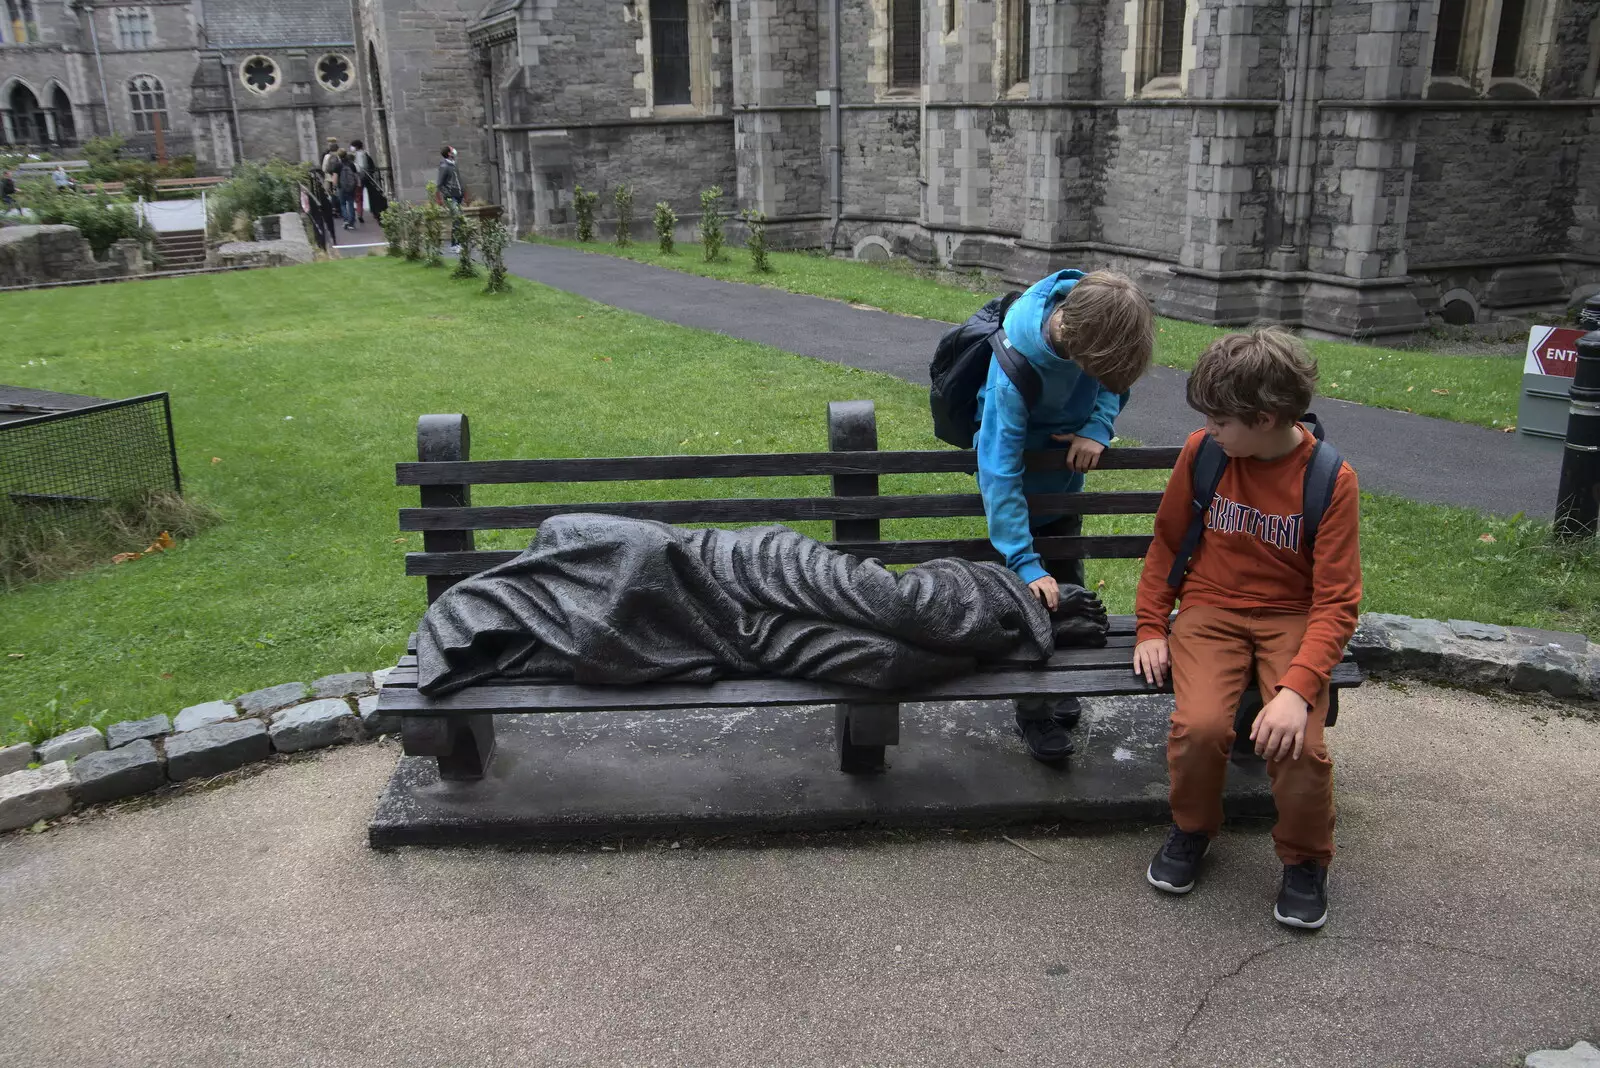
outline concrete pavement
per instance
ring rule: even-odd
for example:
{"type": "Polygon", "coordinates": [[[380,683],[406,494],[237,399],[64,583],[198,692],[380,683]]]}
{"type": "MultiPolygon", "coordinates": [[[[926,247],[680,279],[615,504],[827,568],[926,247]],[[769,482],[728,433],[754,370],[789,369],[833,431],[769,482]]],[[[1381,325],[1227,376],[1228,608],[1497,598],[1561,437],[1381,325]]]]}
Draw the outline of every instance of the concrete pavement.
{"type": "MultiPolygon", "coordinates": [[[[924,387],[935,343],[950,324],[859,308],[843,302],[705,278],[610,256],[517,241],[505,250],[506,264],[513,274],[658,319],[766,344],[783,350],[891,375],[924,387]]],[[[1423,502],[1460,505],[1493,514],[1550,517],[1554,511],[1562,450],[1560,443],[1319,397],[1316,409],[1329,428],[1329,436],[1360,474],[1363,490],[1396,494],[1423,502]]],[[[1132,403],[1118,421],[1118,432],[1152,445],[1179,445],[1200,421],[1184,400],[1185,372],[1156,366],[1134,387],[1132,403]]]]}
{"type": "Polygon", "coordinates": [[[398,751],[393,743],[335,750],[230,784],[33,835],[0,837],[0,1051],[15,1066],[161,1066],[770,1065],[1517,1065],[1527,1051],[1600,1038],[1600,862],[1591,810],[1600,771],[1600,724],[1554,717],[1513,700],[1373,684],[1348,697],[1331,738],[1339,768],[1341,854],[1331,881],[1334,917],[1322,935],[1293,935],[1269,917],[1277,869],[1263,828],[1230,829],[1218,843],[1204,884],[1185,900],[1157,896],[1141,878],[1158,829],[1088,836],[1014,835],[1049,864],[994,836],[795,840],[705,848],[630,841],[620,852],[369,851],[365,825],[398,751]]]}

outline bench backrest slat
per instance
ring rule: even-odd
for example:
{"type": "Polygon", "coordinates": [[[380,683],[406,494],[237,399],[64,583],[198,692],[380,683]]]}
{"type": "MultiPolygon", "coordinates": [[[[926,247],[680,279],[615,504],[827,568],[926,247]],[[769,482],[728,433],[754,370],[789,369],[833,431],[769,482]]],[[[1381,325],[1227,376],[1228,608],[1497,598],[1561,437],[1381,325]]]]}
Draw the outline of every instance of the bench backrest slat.
{"type": "MultiPolygon", "coordinates": [[[[400,509],[400,529],[406,531],[530,529],[555,516],[578,513],[614,515],[672,523],[744,523],[970,517],[984,515],[983,500],[979,494],[911,495],[912,496],[715,499],[400,509]]],[[[1127,491],[1029,495],[1030,512],[1038,515],[1151,514],[1160,503],[1160,491],[1127,491]]]]}
{"type": "MultiPolygon", "coordinates": [[[[895,540],[880,530],[882,520],[983,517],[984,511],[979,493],[880,494],[880,477],[885,475],[975,473],[975,452],[950,450],[878,451],[874,408],[870,401],[843,401],[829,404],[827,425],[830,452],[472,461],[467,418],[463,415],[425,415],[418,422],[418,462],[396,464],[396,483],[420,488],[421,507],[400,509],[400,530],[423,532],[423,551],[406,554],[406,574],[426,577],[429,603],[461,579],[517,557],[519,550],[477,550],[475,530],[529,530],[558,515],[596,513],[684,524],[729,525],[755,523],[823,521],[832,523],[831,546],[888,564],[915,564],[946,557],[999,562],[1000,557],[986,538],[895,540]],[[473,506],[471,491],[475,485],[780,477],[829,476],[831,493],[817,497],[696,498],[688,487],[683,499],[473,506]]],[[[1150,515],[1157,509],[1162,494],[1153,490],[1028,495],[1032,515],[1150,515]]],[[[1143,534],[1035,538],[1034,547],[1046,561],[1080,558],[1119,559],[1143,557],[1151,539],[1143,534]]],[[[1170,470],[1181,453],[1177,447],[1107,449],[1098,464],[1101,470],[1170,470]]],[[[1028,471],[1062,470],[1067,451],[1055,449],[1024,454],[1028,471]]]]}
{"type": "MultiPolygon", "coordinates": [[[[831,542],[831,546],[888,564],[914,564],[947,557],[998,562],[1001,558],[987,539],[930,540],[905,541],[831,542]]],[[[1035,550],[1047,560],[1071,558],[1102,559],[1138,559],[1145,555],[1151,540],[1149,535],[1101,535],[1097,536],[1036,538],[1035,550]]],[[[406,574],[412,576],[466,576],[509,561],[521,554],[519,550],[478,550],[459,552],[413,552],[406,554],[406,574]]]]}
{"type": "MultiPolygon", "coordinates": [[[[676,479],[958,473],[974,474],[977,460],[973,451],[926,450],[922,451],[851,451],[808,453],[698,455],[396,463],[396,484],[401,486],[518,484],[531,483],[672,480],[676,479]]],[[[1100,470],[1156,470],[1173,468],[1180,450],[1175,447],[1110,448],[1102,455],[1100,470]]],[[[1064,449],[1026,453],[1028,470],[1048,470],[1063,467],[1064,449]]]]}

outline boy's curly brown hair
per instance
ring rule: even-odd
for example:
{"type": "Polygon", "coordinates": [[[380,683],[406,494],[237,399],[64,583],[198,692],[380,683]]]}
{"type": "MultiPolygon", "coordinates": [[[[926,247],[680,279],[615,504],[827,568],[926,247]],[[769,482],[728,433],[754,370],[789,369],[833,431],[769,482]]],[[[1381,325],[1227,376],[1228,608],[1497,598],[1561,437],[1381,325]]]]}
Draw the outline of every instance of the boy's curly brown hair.
{"type": "Polygon", "coordinates": [[[1261,327],[1246,333],[1230,333],[1213,342],[1200,356],[1187,383],[1187,401],[1192,408],[1214,418],[1232,417],[1250,421],[1267,414],[1280,424],[1301,418],[1309,409],[1315,392],[1318,368],[1302,341],[1281,328],[1261,327]]]}
{"type": "Polygon", "coordinates": [[[1152,358],[1155,332],[1153,312],[1149,301],[1133,280],[1116,271],[1102,270],[1087,274],[1047,318],[1045,334],[1055,354],[1075,361],[1082,369],[1115,393],[1125,393],[1147,370],[1152,358]]]}

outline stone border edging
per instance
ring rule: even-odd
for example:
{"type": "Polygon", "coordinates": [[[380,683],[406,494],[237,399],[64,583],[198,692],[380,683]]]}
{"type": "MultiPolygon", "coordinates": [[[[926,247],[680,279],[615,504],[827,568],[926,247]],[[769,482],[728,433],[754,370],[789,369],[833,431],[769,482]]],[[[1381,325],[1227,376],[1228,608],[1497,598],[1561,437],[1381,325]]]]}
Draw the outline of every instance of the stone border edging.
{"type": "Polygon", "coordinates": [[[310,684],[290,683],[185,708],[171,719],[165,714],[110,725],[104,733],[92,726],[75,729],[34,746],[22,743],[0,749],[0,833],[68,814],[75,806],[115,802],[150,792],[167,785],[224,774],[274,755],[294,753],[349,741],[370,740],[399,730],[398,718],[377,713],[377,692],[391,669],[329,675],[310,684]]]}
{"type": "Polygon", "coordinates": [[[1566,700],[1600,700],[1600,648],[1579,634],[1494,625],[1461,620],[1442,621],[1382,613],[1363,614],[1348,647],[1360,666],[1375,675],[1396,674],[1442,684],[1474,688],[1500,688],[1528,694],[1542,693],[1566,700]]]}
{"type": "MultiPolygon", "coordinates": [[[[102,804],[137,796],[174,783],[218,776],[272,756],[367,740],[399,731],[399,718],[377,713],[377,693],[391,669],[330,675],[309,684],[288,683],[182,709],[171,721],[166,714],[113,724],[104,731],[84,726],[34,746],[23,743],[0,749],[0,833],[66,815],[77,805],[102,804]]],[[[1446,685],[1503,689],[1564,699],[1600,701],[1600,648],[1582,635],[1456,620],[1442,621],[1381,613],[1362,614],[1349,647],[1359,666],[1376,675],[1401,675],[1446,685]]]]}

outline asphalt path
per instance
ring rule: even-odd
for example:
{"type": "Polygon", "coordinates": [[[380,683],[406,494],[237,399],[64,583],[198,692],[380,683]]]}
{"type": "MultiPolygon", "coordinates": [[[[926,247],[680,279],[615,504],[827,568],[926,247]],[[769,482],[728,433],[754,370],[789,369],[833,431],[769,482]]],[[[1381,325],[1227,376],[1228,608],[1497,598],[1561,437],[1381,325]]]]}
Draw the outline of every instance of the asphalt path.
{"type": "MultiPolygon", "coordinates": [[[[506,249],[506,264],[513,274],[607,304],[674,323],[765,344],[786,351],[885,374],[926,387],[928,362],[946,323],[856,307],[851,304],[752,285],[710,279],[614,257],[554,246],[518,242],[506,249]]],[[[1363,489],[1430,503],[1456,505],[1492,514],[1550,517],[1554,512],[1562,449],[1560,443],[1321,397],[1316,406],[1332,440],[1357,471],[1363,489]]],[[[1134,387],[1132,402],[1118,420],[1117,432],[1151,445],[1179,445],[1200,421],[1185,402],[1183,372],[1157,366],[1134,387]]]]}

